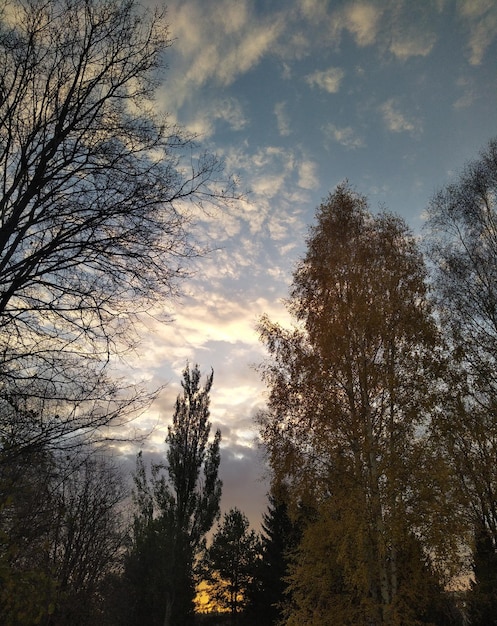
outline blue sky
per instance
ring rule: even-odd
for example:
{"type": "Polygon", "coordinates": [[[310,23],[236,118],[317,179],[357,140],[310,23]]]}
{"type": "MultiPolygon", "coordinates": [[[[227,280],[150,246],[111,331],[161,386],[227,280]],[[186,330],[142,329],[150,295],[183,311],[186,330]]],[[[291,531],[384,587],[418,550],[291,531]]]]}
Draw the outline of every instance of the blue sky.
{"type": "Polygon", "coordinates": [[[223,433],[222,477],[225,484],[222,509],[238,505],[256,524],[266,505],[260,454],[253,442],[256,432],[252,417],[264,404],[264,387],[251,366],[265,358],[254,328],[263,312],[284,323],[289,321],[281,301],[287,294],[293,268],[305,250],[305,236],[319,202],[344,178],[368,198],[373,212],[383,207],[404,217],[416,234],[421,231],[424,210],[434,192],[446,183],[497,134],[497,2],[493,0],[379,0],[375,1],[275,0],[170,0],[167,9],[173,43],[167,54],[168,68],[157,99],[172,121],[197,134],[199,144],[225,159],[227,171],[237,174],[247,198],[227,210],[199,216],[197,235],[218,250],[195,265],[196,274],[183,286],[185,295],[173,308],[174,323],[167,325],[154,324],[144,333],[140,354],[134,363],[136,377],[167,388],[141,424],[157,426],[146,447],[152,455],[161,453],[185,361],[198,362],[205,373],[213,366],[215,374],[212,396],[212,423],[223,433]]]}

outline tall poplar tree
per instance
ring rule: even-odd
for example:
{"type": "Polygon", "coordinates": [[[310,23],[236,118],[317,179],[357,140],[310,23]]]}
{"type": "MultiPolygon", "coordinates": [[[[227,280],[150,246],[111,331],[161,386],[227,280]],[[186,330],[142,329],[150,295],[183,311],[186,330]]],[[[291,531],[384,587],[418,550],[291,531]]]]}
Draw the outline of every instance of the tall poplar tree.
{"type": "Polygon", "coordinates": [[[316,535],[306,536],[315,553],[328,554],[320,580],[312,559],[306,561],[308,587],[315,594],[310,613],[301,610],[296,593],[295,620],[287,623],[310,624],[321,623],[322,615],[341,615],[339,623],[372,625],[420,623],[428,601],[423,586],[425,566],[447,570],[446,555],[452,554],[448,529],[452,512],[437,478],[444,475],[429,438],[429,417],[438,393],[434,376],[438,336],[426,296],[425,267],[415,242],[403,220],[388,213],[370,214],[366,199],[343,184],[318,208],[316,224],[310,229],[307,252],[294,273],[288,306],[297,323],[290,331],[264,317],[260,323],[261,338],[272,358],[260,367],[270,392],[267,411],[260,416],[260,428],[276,483],[287,484],[295,506],[307,503],[317,511],[316,535]],[[418,559],[404,558],[404,549],[414,535],[422,543],[418,559]]]}
{"type": "Polygon", "coordinates": [[[135,605],[132,611],[134,623],[167,626],[179,626],[191,624],[195,586],[195,560],[205,544],[205,536],[218,516],[222,484],[218,477],[221,433],[217,430],[213,440],[209,443],[210,428],[209,415],[210,392],[213,381],[213,372],[206,378],[205,386],[201,387],[201,374],[197,364],[193,369],[185,368],[182,382],[183,394],[177,398],[173,420],[166,439],[167,447],[166,464],[152,465],[152,476],[148,477],[141,453],[138,458],[135,480],[135,521],[134,544],[127,561],[127,577],[134,591],[135,605]]]}

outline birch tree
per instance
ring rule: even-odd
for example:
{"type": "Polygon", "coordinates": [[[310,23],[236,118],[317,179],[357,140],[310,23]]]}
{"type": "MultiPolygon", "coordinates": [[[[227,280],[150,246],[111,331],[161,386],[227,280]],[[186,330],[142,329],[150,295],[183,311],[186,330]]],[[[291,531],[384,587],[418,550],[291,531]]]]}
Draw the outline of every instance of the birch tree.
{"type": "MultiPolygon", "coordinates": [[[[295,270],[287,306],[296,323],[293,329],[286,329],[264,317],[258,329],[271,358],[260,367],[269,389],[268,409],[259,416],[260,430],[275,480],[285,485],[294,507],[308,505],[327,528],[328,543],[323,545],[323,553],[332,546],[337,578],[326,585],[315,583],[330,611],[332,606],[348,606],[353,624],[415,624],[422,613],[424,598],[412,596],[412,581],[418,580],[422,562],[401,558],[402,549],[414,535],[422,540],[422,555],[438,575],[447,572],[445,556],[453,553],[450,536],[451,508],[437,479],[444,476],[444,462],[432,447],[429,434],[430,414],[437,400],[436,371],[438,334],[426,295],[426,272],[421,254],[402,219],[387,213],[371,215],[366,199],[343,184],[317,210],[316,225],[310,228],[306,254],[295,270]]],[[[322,623],[308,615],[300,624],[322,623]]],[[[313,539],[319,543],[322,533],[313,539]]]]}
{"type": "Polygon", "coordinates": [[[456,179],[437,193],[430,202],[425,233],[428,253],[434,265],[434,302],[446,333],[452,366],[444,403],[444,411],[440,412],[437,423],[440,438],[452,463],[460,494],[460,504],[466,512],[468,521],[476,538],[474,548],[479,580],[477,605],[495,604],[497,569],[479,567],[479,548],[493,546],[489,552],[497,550],[497,477],[495,471],[497,452],[497,225],[497,139],[492,139],[476,160],[469,162],[456,179]]]}

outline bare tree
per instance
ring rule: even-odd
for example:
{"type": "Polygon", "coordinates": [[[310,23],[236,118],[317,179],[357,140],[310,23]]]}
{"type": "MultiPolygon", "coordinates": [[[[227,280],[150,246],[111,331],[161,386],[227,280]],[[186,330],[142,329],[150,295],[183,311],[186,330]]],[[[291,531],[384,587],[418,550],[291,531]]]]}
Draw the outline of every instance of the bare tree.
{"type": "MultiPolygon", "coordinates": [[[[100,406],[100,401],[119,398],[118,385],[106,377],[105,369],[112,356],[133,339],[129,333],[136,314],[177,293],[179,281],[184,277],[188,260],[202,252],[192,236],[192,203],[224,201],[234,193],[233,183],[226,180],[221,191],[222,164],[214,155],[197,154],[193,139],[156,112],[155,92],[170,42],[164,12],[147,12],[133,0],[22,0],[13,6],[6,0],[0,0],[0,398],[14,410],[12,397],[39,404],[27,410],[39,412],[41,403],[54,424],[64,424],[50,432],[52,439],[109,422],[117,407],[100,406]],[[63,402],[70,401],[70,408],[60,409],[63,402]]],[[[123,402],[125,407],[137,400],[133,392],[123,402]]]]}
{"type": "Polygon", "coordinates": [[[126,493],[119,471],[109,460],[97,455],[89,449],[69,457],[38,447],[17,455],[11,463],[0,466],[0,617],[2,624],[27,624],[40,623],[60,626],[93,623],[92,613],[98,609],[100,598],[99,588],[105,576],[118,567],[127,530],[122,506],[126,493]]]}

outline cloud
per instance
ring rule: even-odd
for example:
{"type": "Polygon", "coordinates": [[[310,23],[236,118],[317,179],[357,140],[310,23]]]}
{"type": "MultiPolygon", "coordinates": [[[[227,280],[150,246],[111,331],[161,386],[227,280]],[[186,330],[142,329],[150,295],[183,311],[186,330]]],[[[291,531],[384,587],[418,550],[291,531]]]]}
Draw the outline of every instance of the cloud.
{"type": "Polygon", "coordinates": [[[261,59],[267,52],[278,37],[280,30],[280,24],[277,19],[276,22],[268,25],[258,25],[244,33],[239,42],[224,54],[220,56],[214,75],[219,81],[225,85],[232,83],[237,76],[246,72],[259,63],[261,59]]]}
{"type": "Polygon", "coordinates": [[[469,31],[469,60],[472,65],[480,65],[487,50],[497,37],[497,5],[494,0],[460,0],[457,5],[460,17],[467,23],[469,31]]]}
{"type": "Polygon", "coordinates": [[[476,98],[476,94],[471,80],[464,78],[460,78],[456,83],[458,87],[462,90],[462,94],[455,102],[453,106],[457,110],[465,109],[472,105],[476,98]]]}
{"type": "Polygon", "coordinates": [[[365,145],[363,139],[357,136],[353,128],[349,126],[345,127],[338,127],[333,124],[329,124],[324,127],[324,134],[333,141],[343,146],[348,149],[354,149],[362,147],[365,145]]]}
{"type": "Polygon", "coordinates": [[[220,121],[228,126],[231,130],[236,131],[242,130],[248,125],[249,121],[245,114],[241,104],[236,98],[231,97],[223,99],[215,99],[202,109],[202,103],[199,103],[198,112],[195,118],[191,119],[186,126],[187,130],[204,140],[209,138],[214,134],[216,123],[220,121]]]}
{"type": "Polygon", "coordinates": [[[226,122],[231,129],[236,131],[241,130],[247,125],[248,121],[244,114],[243,109],[239,101],[232,97],[215,103],[215,108],[216,106],[214,117],[223,121],[226,122]]]}
{"type": "Polygon", "coordinates": [[[327,70],[321,71],[316,71],[313,73],[306,76],[305,81],[312,87],[317,87],[329,93],[337,93],[339,90],[341,82],[344,76],[344,71],[340,68],[332,67],[327,70]]]}
{"type": "Polygon", "coordinates": [[[246,446],[229,446],[221,449],[220,476],[223,482],[223,487],[221,505],[222,510],[226,511],[235,506],[247,515],[251,525],[258,532],[262,519],[262,513],[266,511],[268,503],[266,495],[269,490],[269,483],[261,451],[255,448],[246,446]]]}
{"type": "Polygon", "coordinates": [[[357,44],[362,47],[373,44],[374,43],[378,32],[378,28],[381,12],[379,8],[369,3],[361,2],[355,2],[346,7],[343,12],[343,25],[353,36],[357,44]]]}
{"type": "Polygon", "coordinates": [[[299,176],[298,181],[298,186],[304,189],[315,189],[319,187],[319,181],[316,173],[317,165],[314,161],[306,160],[299,164],[298,172],[299,176]]]}
{"type": "Polygon", "coordinates": [[[390,131],[398,133],[401,132],[407,132],[413,135],[419,134],[422,130],[422,125],[419,119],[413,118],[409,118],[400,111],[394,99],[390,99],[380,106],[380,111],[382,114],[385,125],[390,131]]]}
{"type": "Polygon", "coordinates": [[[234,2],[230,0],[222,0],[214,4],[191,0],[187,3],[174,0],[168,6],[174,36],[177,40],[181,73],[186,84],[201,86],[213,80],[225,86],[230,84],[240,75],[245,73],[257,65],[276,43],[284,25],[282,15],[272,14],[270,19],[259,18],[255,13],[251,4],[245,0],[234,2]]]}
{"type": "Polygon", "coordinates": [[[278,131],[281,136],[287,136],[291,133],[289,119],[288,115],[286,111],[286,103],[280,102],[275,104],[274,111],[277,121],[278,131]]]}
{"type": "Polygon", "coordinates": [[[299,10],[302,15],[307,19],[313,22],[323,21],[322,20],[326,15],[327,10],[326,3],[321,0],[299,0],[298,5],[299,10]]]}
{"type": "Polygon", "coordinates": [[[395,56],[401,60],[405,60],[414,56],[428,56],[433,48],[436,38],[432,33],[417,33],[414,35],[408,35],[404,36],[394,35],[390,46],[390,50],[395,56]]]}

